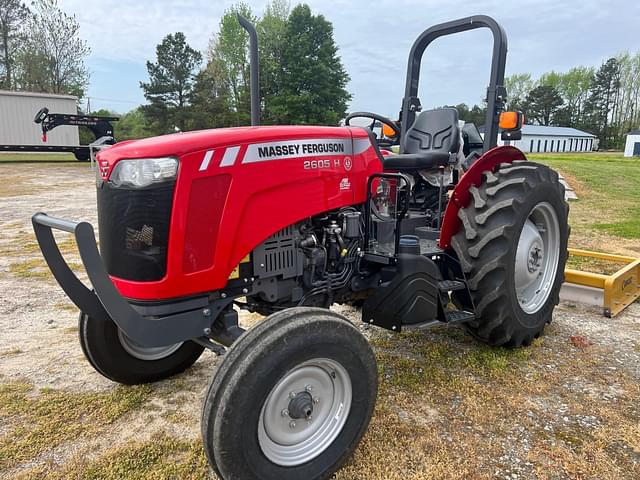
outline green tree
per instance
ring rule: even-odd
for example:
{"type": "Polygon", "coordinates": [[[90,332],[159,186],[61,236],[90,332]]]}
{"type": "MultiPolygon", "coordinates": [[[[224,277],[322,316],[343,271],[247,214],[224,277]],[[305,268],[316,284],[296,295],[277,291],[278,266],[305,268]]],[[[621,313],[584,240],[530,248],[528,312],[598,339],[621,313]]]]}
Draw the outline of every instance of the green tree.
{"type": "Polygon", "coordinates": [[[605,61],[597,71],[593,79],[590,91],[589,97],[586,103],[586,107],[588,118],[588,122],[592,132],[600,137],[600,148],[611,148],[615,143],[615,136],[611,136],[610,125],[610,119],[615,113],[618,103],[618,91],[620,87],[620,67],[616,59],[612,57],[605,61]]]}
{"type": "Polygon", "coordinates": [[[542,85],[545,86],[549,86],[554,88],[560,92],[560,87],[562,80],[562,73],[558,73],[554,71],[550,71],[542,74],[537,83],[538,86],[542,85]]]}
{"type": "Polygon", "coordinates": [[[181,31],[167,36],[156,46],[156,63],[146,62],[150,82],[139,82],[146,98],[151,104],[143,106],[143,110],[149,121],[155,126],[157,133],[167,133],[173,126],[185,131],[188,124],[190,111],[188,101],[193,91],[195,72],[202,60],[202,55],[187,44],[185,36],[181,31]]]}
{"type": "Polygon", "coordinates": [[[588,97],[589,91],[594,73],[594,69],[591,67],[578,66],[570,69],[562,75],[558,89],[564,100],[567,109],[568,125],[571,126],[581,127],[585,103],[588,97]]]}
{"type": "Polygon", "coordinates": [[[134,109],[121,116],[120,115],[120,120],[114,123],[114,135],[117,141],[146,138],[154,135],[155,133],[152,128],[148,123],[147,119],[141,107],[138,107],[134,109]]]}
{"type": "Polygon", "coordinates": [[[26,6],[19,0],[0,0],[0,88],[9,89],[14,89],[13,74],[13,66],[16,60],[16,55],[18,50],[18,46],[24,39],[25,31],[23,27],[28,18],[30,12],[26,6]]]}
{"type": "Polygon", "coordinates": [[[303,4],[297,6],[292,10],[287,22],[284,48],[282,54],[282,80],[278,96],[273,99],[271,113],[278,123],[301,124],[317,124],[336,125],[340,118],[344,117],[351,95],[347,92],[346,87],[349,77],[342,64],[333,36],[333,25],[321,15],[312,15],[310,8],[303,4]]]}
{"type": "Polygon", "coordinates": [[[543,74],[539,80],[539,84],[552,87],[557,90],[562,98],[564,103],[563,107],[559,109],[554,118],[554,123],[564,126],[569,126],[582,128],[584,123],[583,119],[584,107],[586,100],[588,96],[594,69],[589,67],[575,67],[564,73],[560,73],[553,71],[543,74]]]}
{"type": "Polygon", "coordinates": [[[265,11],[258,23],[257,27],[260,49],[260,80],[263,110],[262,115],[262,123],[272,124],[277,122],[277,118],[274,117],[271,106],[280,93],[283,77],[282,71],[283,55],[286,40],[287,22],[289,15],[289,3],[284,0],[274,0],[266,5],[265,11]]]}
{"type": "Polygon", "coordinates": [[[619,87],[617,90],[617,107],[615,111],[612,115],[612,131],[614,147],[618,148],[622,148],[625,142],[626,138],[625,134],[629,131],[640,127],[640,50],[635,53],[623,52],[616,56],[616,60],[618,64],[620,72],[619,77],[619,87]]]}
{"type": "Polygon", "coordinates": [[[526,97],[524,111],[527,118],[538,124],[548,126],[553,124],[554,120],[564,103],[560,95],[555,87],[547,85],[540,85],[532,90],[526,97]]]}
{"type": "Polygon", "coordinates": [[[234,117],[230,104],[231,102],[226,85],[223,81],[223,74],[217,70],[221,65],[217,62],[210,62],[205,69],[197,74],[196,79],[191,97],[191,129],[202,129],[223,127],[233,123],[234,117]]]}
{"type": "MultiPolygon", "coordinates": [[[[79,135],[79,139],[80,145],[88,145],[96,140],[95,136],[88,127],[82,126],[78,126],[79,135]]],[[[94,111],[88,113],[84,111],[79,109],[79,114],[89,114],[92,116],[118,116],[115,112],[105,109],[94,110],[94,111]]],[[[115,121],[114,123],[114,129],[115,127],[115,121]]]]}
{"type": "Polygon", "coordinates": [[[507,108],[511,110],[523,111],[525,100],[530,91],[535,87],[535,83],[532,78],[531,74],[527,73],[520,74],[513,74],[505,79],[505,85],[507,92],[507,108]]]}
{"type": "Polygon", "coordinates": [[[26,28],[27,34],[16,56],[16,72],[15,85],[21,89],[76,95],[80,98],[84,96],[89,80],[89,72],[84,62],[90,51],[87,42],[81,39],[79,32],[80,26],[74,15],[68,15],[59,8],[56,0],[35,0],[32,5],[34,14],[29,17],[26,28]]]}
{"type": "Polygon", "coordinates": [[[231,113],[227,120],[229,125],[237,126],[250,124],[250,80],[248,54],[248,35],[238,22],[237,15],[239,14],[255,24],[256,20],[248,5],[241,2],[227,9],[221,19],[219,27],[219,33],[213,37],[210,43],[208,55],[209,59],[207,68],[208,74],[217,76],[215,82],[227,89],[229,97],[229,106],[231,113]]]}
{"type": "Polygon", "coordinates": [[[461,103],[454,107],[458,111],[459,119],[464,121],[467,123],[472,123],[479,127],[485,125],[486,115],[486,105],[484,106],[475,105],[470,108],[466,103],[461,103]]]}

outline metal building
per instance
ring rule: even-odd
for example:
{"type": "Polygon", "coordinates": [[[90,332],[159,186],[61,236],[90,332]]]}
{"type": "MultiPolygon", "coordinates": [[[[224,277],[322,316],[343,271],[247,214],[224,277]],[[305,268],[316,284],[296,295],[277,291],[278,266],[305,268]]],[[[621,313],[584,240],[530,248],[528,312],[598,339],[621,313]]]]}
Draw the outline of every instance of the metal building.
{"type": "MultiPolygon", "coordinates": [[[[524,152],[529,152],[533,153],[542,152],[590,152],[597,149],[598,145],[598,140],[596,136],[592,134],[572,128],[563,127],[528,125],[524,125],[522,129],[522,140],[510,141],[510,144],[515,146],[524,152]]],[[[499,140],[500,145],[505,143],[499,140]]]]}
{"type": "Polygon", "coordinates": [[[626,141],[624,153],[624,157],[639,156],[640,158],[640,129],[629,132],[626,137],[626,141]]]}
{"type": "MultiPolygon", "coordinates": [[[[0,145],[44,145],[40,126],[34,122],[35,115],[42,107],[47,107],[51,113],[77,114],[77,97],[66,95],[58,95],[42,93],[6,91],[0,89],[0,145]]],[[[79,145],[79,135],[77,126],[62,126],[49,132],[46,145],[75,146],[79,145]]]]}

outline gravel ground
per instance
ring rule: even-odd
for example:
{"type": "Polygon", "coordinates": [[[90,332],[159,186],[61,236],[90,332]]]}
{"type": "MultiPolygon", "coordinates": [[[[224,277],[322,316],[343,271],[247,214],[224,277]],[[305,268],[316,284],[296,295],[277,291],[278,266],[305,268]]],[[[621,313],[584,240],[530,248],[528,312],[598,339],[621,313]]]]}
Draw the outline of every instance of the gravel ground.
{"type": "MultiPolygon", "coordinates": [[[[491,349],[475,343],[461,329],[439,327],[423,332],[392,334],[359,324],[359,311],[344,307],[337,308],[359,325],[374,345],[380,366],[380,393],[376,413],[362,445],[336,479],[517,478],[640,479],[640,305],[636,302],[615,319],[603,318],[595,308],[561,303],[545,336],[524,350],[491,349]]],[[[210,478],[199,444],[199,418],[204,392],[219,360],[207,352],[186,374],[142,389],[122,389],[95,372],[84,358],[77,342],[77,313],[45,268],[30,229],[30,215],[38,210],[69,219],[84,219],[96,224],[94,182],[88,166],[79,164],[0,164],[0,409],[0,478],[210,478]],[[35,441],[16,452],[11,445],[37,433],[42,445],[35,441]],[[105,399],[120,404],[123,397],[127,406],[113,413],[105,399]],[[80,405],[70,417],[64,406],[80,405]],[[96,408],[96,414],[79,412],[84,408],[96,408]],[[168,455],[153,455],[161,446],[168,455]],[[72,418],[61,426],[60,418],[72,418]],[[134,394],[143,401],[130,400],[134,394]]],[[[71,241],[59,238],[71,263],[79,263],[71,241]]],[[[247,326],[259,318],[242,313],[241,322],[247,326]]]]}

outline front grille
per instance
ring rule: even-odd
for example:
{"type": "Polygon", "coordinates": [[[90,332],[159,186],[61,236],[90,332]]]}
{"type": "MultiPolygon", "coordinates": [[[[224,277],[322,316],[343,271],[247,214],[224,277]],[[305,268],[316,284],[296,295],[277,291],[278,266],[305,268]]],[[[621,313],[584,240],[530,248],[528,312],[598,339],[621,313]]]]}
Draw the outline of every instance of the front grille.
{"type": "Polygon", "coordinates": [[[106,181],[99,186],[97,193],[100,249],[101,254],[109,274],[119,278],[137,281],[154,281],[162,279],[166,273],[169,227],[175,182],[165,183],[140,189],[116,188],[106,181]]]}

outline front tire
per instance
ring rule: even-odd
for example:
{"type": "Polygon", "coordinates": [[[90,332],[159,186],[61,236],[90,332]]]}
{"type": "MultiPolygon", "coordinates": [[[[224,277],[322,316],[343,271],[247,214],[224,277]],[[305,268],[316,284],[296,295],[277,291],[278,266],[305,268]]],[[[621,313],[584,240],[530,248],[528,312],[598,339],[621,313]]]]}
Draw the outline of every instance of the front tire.
{"type": "Polygon", "coordinates": [[[85,150],[78,150],[74,152],[74,155],[77,161],[84,162],[86,162],[90,160],[90,153],[88,149],[88,148],[85,150]]]}
{"type": "Polygon", "coordinates": [[[462,265],[476,308],[476,320],[466,324],[467,330],[479,340],[490,345],[516,347],[529,344],[541,334],[546,324],[551,322],[553,309],[557,305],[567,257],[568,227],[568,206],[564,197],[564,188],[558,180],[558,174],[546,166],[528,161],[516,161],[511,164],[501,164],[495,172],[484,171],[481,186],[470,188],[471,198],[470,204],[458,212],[462,227],[452,240],[452,246],[462,265]]]}
{"type": "Polygon", "coordinates": [[[226,354],[213,379],[208,391],[202,417],[202,431],[206,453],[211,465],[222,479],[264,480],[327,479],[338,469],[357,446],[368,425],[375,403],[377,388],[377,370],[375,356],[363,335],[349,322],[337,313],[318,308],[296,307],[273,314],[238,339],[226,354]]]}
{"type": "Polygon", "coordinates": [[[158,381],[182,372],[195,363],[205,348],[195,343],[189,341],[163,347],[142,347],[128,337],[111,321],[98,321],[81,312],[79,320],[79,334],[80,342],[83,352],[90,363],[99,373],[113,381],[129,385],[148,383],[158,381]]]}

